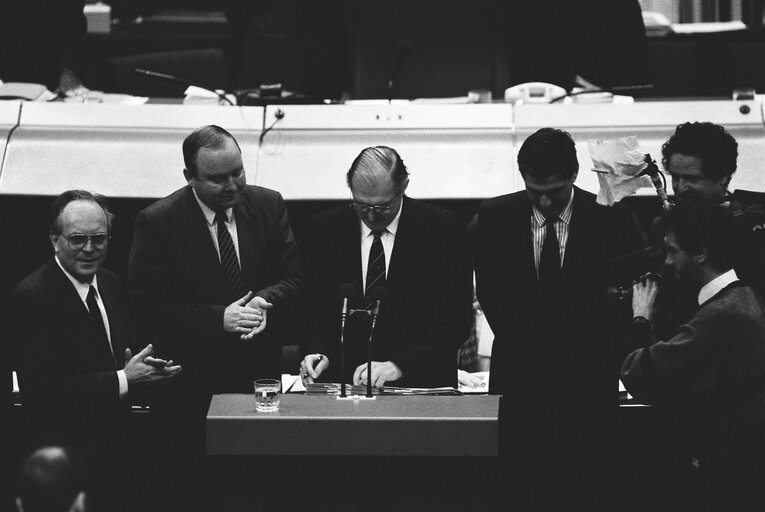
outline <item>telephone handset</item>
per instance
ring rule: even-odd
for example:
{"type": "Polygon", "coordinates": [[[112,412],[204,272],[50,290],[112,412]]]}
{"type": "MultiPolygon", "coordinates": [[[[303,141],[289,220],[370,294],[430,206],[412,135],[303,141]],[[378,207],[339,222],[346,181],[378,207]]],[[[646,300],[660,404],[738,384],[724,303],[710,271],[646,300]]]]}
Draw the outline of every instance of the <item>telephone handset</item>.
{"type": "Polygon", "coordinates": [[[510,103],[515,103],[520,101],[526,103],[550,103],[553,99],[567,95],[566,89],[553,84],[542,82],[527,82],[510,87],[505,90],[504,97],[504,101],[510,103]]]}

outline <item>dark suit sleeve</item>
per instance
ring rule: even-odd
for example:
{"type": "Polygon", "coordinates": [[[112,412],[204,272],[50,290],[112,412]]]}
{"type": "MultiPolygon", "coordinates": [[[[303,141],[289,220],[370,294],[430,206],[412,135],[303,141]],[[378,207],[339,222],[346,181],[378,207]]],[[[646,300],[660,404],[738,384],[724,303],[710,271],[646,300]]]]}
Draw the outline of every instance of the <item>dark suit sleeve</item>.
{"type": "Polygon", "coordinates": [[[273,203],[266,214],[271,217],[273,228],[271,232],[271,237],[268,243],[269,249],[269,267],[273,269],[274,275],[268,278],[275,283],[257,291],[255,294],[275,304],[293,303],[303,284],[300,259],[298,249],[289,222],[285,204],[280,193],[275,193],[273,203]]]}
{"type": "Polygon", "coordinates": [[[133,245],[131,253],[128,285],[141,325],[163,326],[167,329],[193,334],[189,339],[208,339],[212,341],[217,340],[222,331],[225,306],[221,305],[200,303],[178,296],[172,277],[175,273],[171,269],[172,265],[177,264],[167,243],[167,237],[159,227],[158,223],[145,212],[140,212],[136,219],[133,245]]]}
{"type": "MultiPolygon", "coordinates": [[[[472,273],[465,229],[457,223],[455,218],[441,223],[442,227],[435,239],[436,243],[433,248],[431,264],[433,268],[433,288],[422,290],[422,295],[415,300],[412,307],[416,308],[414,316],[424,316],[422,328],[406,335],[422,336],[418,339],[412,339],[400,353],[393,355],[391,359],[401,370],[410,381],[413,373],[430,373],[429,366],[435,375],[440,374],[439,368],[448,369],[452,380],[456,379],[456,369],[457,351],[469,337],[472,318],[472,273]]],[[[425,376],[416,375],[418,380],[425,376]]]]}
{"type": "Polygon", "coordinates": [[[13,332],[18,344],[20,388],[24,399],[28,397],[36,403],[60,407],[74,404],[85,405],[94,410],[119,400],[119,385],[116,371],[102,371],[90,373],[77,373],[76,362],[71,359],[77,356],[69,352],[71,348],[65,338],[66,326],[58,325],[57,317],[52,310],[56,305],[48,305],[24,293],[16,292],[10,302],[10,316],[13,332]]]}

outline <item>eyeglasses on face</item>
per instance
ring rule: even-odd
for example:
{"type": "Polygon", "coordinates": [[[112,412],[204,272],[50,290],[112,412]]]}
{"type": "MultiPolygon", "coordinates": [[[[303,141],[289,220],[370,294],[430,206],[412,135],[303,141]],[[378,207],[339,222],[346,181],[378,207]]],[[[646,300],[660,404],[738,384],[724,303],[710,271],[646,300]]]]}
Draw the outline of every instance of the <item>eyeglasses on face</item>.
{"type": "Polygon", "coordinates": [[[359,212],[366,213],[385,214],[390,213],[394,209],[394,205],[392,204],[371,205],[354,201],[349,205],[359,212]]]}
{"type": "Polygon", "coordinates": [[[59,235],[67,240],[69,247],[73,250],[82,250],[87,244],[89,240],[95,249],[100,250],[104,248],[111,237],[107,234],[99,233],[90,235],[74,233],[68,236],[63,234],[59,235]]]}

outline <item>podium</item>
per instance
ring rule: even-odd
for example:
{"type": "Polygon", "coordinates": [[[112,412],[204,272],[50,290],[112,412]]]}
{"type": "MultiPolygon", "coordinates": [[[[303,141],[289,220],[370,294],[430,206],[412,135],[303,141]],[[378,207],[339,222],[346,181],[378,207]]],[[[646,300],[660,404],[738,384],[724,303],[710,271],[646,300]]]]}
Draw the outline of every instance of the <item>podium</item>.
{"type": "Polygon", "coordinates": [[[499,396],[378,396],[373,400],[338,400],[333,396],[282,395],[279,412],[256,412],[252,394],[213,395],[207,418],[207,451],[215,471],[218,504],[225,510],[274,510],[315,504],[314,510],[446,510],[478,506],[492,511],[498,434],[499,396]]]}

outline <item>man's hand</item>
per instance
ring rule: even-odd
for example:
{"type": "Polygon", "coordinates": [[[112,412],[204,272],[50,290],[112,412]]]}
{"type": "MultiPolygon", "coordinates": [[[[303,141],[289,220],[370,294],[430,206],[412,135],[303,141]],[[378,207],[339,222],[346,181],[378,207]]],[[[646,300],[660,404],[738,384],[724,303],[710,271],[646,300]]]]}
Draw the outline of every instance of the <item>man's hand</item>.
{"type": "MultiPolygon", "coordinates": [[[[372,386],[376,388],[380,388],[384,386],[386,382],[394,381],[403,377],[403,374],[397,365],[390,361],[382,362],[372,361],[372,386]]],[[[367,381],[367,364],[365,363],[358,366],[355,371],[353,377],[353,385],[366,385],[367,381]]]]}
{"type": "Polygon", "coordinates": [[[273,307],[273,304],[268,302],[261,297],[255,296],[247,303],[247,307],[255,309],[261,313],[262,319],[259,325],[250,330],[250,332],[241,335],[241,340],[248,340],[259,334],[265,330],[267,323],[267,310],[273,307]]]}
{"type": "Polygon", "coordinates": [[[479,376],[473,375],[463,370],[458,370],[458,382],[460,386],[476,389],[474,388],[486,388],[487,384],[483,376],[479,376]]]}
{"type": "Polygon", "coordinates": [[[327,357],[322,354],[308,354],[300,364],[300,368],[299,371],[303,384],[313,383],[315,379],[319,377],[329,366],[329,361],[327,357]]]}
{"type": "Polygon", "coordinates": [[[229,305],[224,311],[223,326],[225,332],[234,333],[242,335],[248,334],[254,329],[260,326],[263,320],[263,314],[261,310],[247,306],[248,303],[252,297],[252,292],[250,291],[243,297],[237,301],[229,305]]]}
{"type": "Polygon", "coordinates": [[[128,384],[151,382],[172,377],[179,373],[182,369],[180,365],[174,365],[173,360],[167,361],[153,357],[153,346],[150,344],[133,357],[130,349],[125,349],[125,364],[124,369],[128,384]]]}
{"type": "Polygon", "coordinates": [[[649,276],[644,276],[633,285],[633,291],[632,302],[633,316],[641,316],[652,322],[656,309],[656,301],[659,289],[658,282],[649,276]]]}

